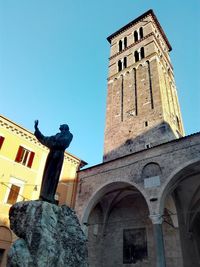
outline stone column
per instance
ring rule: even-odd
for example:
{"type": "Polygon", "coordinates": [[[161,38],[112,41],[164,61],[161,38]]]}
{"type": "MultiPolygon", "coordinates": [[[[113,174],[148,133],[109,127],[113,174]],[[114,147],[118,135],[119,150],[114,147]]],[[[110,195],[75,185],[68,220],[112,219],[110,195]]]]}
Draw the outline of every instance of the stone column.
{"type": "Polygon", "coordinates": [[[154,235],[155,244],[156,254],[156,267],[166,267],[165,258],[164,244],[163,240],[162,223],[163,220],[161,215],[160,214],[156,214],[154,215],[150,215],[150,219],[152,220],[154,235]]]}

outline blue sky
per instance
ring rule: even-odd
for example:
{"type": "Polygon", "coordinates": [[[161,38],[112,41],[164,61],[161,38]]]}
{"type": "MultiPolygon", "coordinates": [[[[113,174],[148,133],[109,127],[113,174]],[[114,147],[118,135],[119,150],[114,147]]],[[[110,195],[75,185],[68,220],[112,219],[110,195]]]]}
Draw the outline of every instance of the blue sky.
{"type": "Polygon", "coordinates": [[[41,131],[46,135],[51,135],[58,132],[59,124],[68,123],[74,138],[68,151],[93,165],[102,162],[105,115],[106,95],[107,87],[106,83],[109,52],[109,44],[105,38],[149,9],[153,9],[165,32],[173,48],[171,56],[186,134],[189,134],[200,131],[200,33],[199,29],[200,5],[200,0],[187,1],[175,0],[162,1],[150,0],[103,0],[99,1],[89,0],[9,0],[0,0],[0,90],[1,100],[0,113],[10,119],[33,132],[33,121],[39,118],[41,131]]]}

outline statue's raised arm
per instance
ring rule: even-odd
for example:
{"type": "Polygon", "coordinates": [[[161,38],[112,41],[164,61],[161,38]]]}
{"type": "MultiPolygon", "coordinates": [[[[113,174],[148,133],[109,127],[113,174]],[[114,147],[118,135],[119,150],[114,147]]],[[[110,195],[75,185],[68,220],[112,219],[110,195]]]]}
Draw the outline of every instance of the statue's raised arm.
{"type": "Polygon", "coordinates": [[[69,146],[72,140],[73,136],[70,132],[67,124],[60,125],[60,132],[53,136],[47,137],[44,136],[40,131],[38,127],[39,121],[35,119],[35,123],[34,126],[35,130],[34,134],[39,141],[41,143],[50,149],[46,162],[43,175],[41,188],[40,195],[40,200],[49,201],[47,202],[55,203],[55,199],[54,198],[57,187],[58,184],[64,158],[64,153],[65,149],[69,146]]]}

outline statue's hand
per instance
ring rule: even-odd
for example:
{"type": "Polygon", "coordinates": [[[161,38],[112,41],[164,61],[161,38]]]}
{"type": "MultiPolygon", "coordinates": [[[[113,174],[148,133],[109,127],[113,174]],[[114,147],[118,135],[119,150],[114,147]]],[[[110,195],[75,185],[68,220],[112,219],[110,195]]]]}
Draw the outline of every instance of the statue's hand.
{"type": "Polygon", "coordinates": [[[35,126],[35,131],[38,127],[39,121],[38,120],[34,120],[36,121],[33,123],[35,123],[34,128],[35,126]]]}

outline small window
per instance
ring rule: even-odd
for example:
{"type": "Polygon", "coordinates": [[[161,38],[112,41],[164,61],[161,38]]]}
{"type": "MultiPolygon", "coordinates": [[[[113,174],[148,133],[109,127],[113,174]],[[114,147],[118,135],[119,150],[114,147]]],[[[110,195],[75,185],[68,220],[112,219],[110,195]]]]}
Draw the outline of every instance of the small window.
{"type": "Polygon", "coordinates": [[[143,59],[145,56],[144,51],[144,47],[142,47],[140,51],[141,55],[141,59],[143,59]]]}
{"type": "Polygon", "coordinates": [[[124,40],[124,48],[128,47],[127,46],[127,37],[125,37],[124,40]]]}
{"type": "Polygon", "coordinates": [[[12,186],[11,186],[7,201],[7,203],[12,205],[15,204],[19,195],[20,187],[16,185],[12,184],[12,186]]]}
{"type": "Polygon", "coordinates": [[[138,62],[139,60],[139,55],[138,51],[136,51],[134,52],[135,62],[138,62]]]}
{"type": "Polygon", "coordinates": [[[145,144],[145,148],[147,149],[151,148],[151,144],[149,143],[147,144],[145,144]]]}
{"type": "Polygon", "coordinates": [[[138,32],[136,31],[134,31],[134,41],[137,42],[138,40],[138,32]]]}
{"type": "Polygon", "coordinates": [[[129,264],[133,263],[134,264],[138,262],[142,262],[143,260],[147,259],[148,254],[147,253],[147,243],[146,232],[145,228],[141,228],[137,229],[130,229],[124,230],[123,235],[123,263],[125,264],[129,264]]]}
{"type": "Polygon", "coordinates": [[[120,40],[119,43],[119,51],[122,51],[122,40],[120,40]]]}
{"type": "Polygon", "coordinates": [[[149,126],[148,125],[148,121],[145,121],[145,127],[149,126]]]}
{"type": "Polygon", "coordinates": [[[140,39],[144,38],[143,37],[143,28],[141,26],[139,30],[140,39]]]}
{"type": "Polygon", "coordinates": [[[28,167],[31,168],[35,154],[35,153],[28,150],[21,146],[20,146],[17,153],[15,161],[22,164],[23,165],[28,167]]]}
{"type": "Polygon", "coordinates": [[[118,71],[120,72],[122,69],[122,63],[120,59],[118,62],[118,71]]]}
{"type": "Polygon", "coordinates": [[[2,146],[5,138],[2,136],[0,136],[0,150],[2,146]]]}

